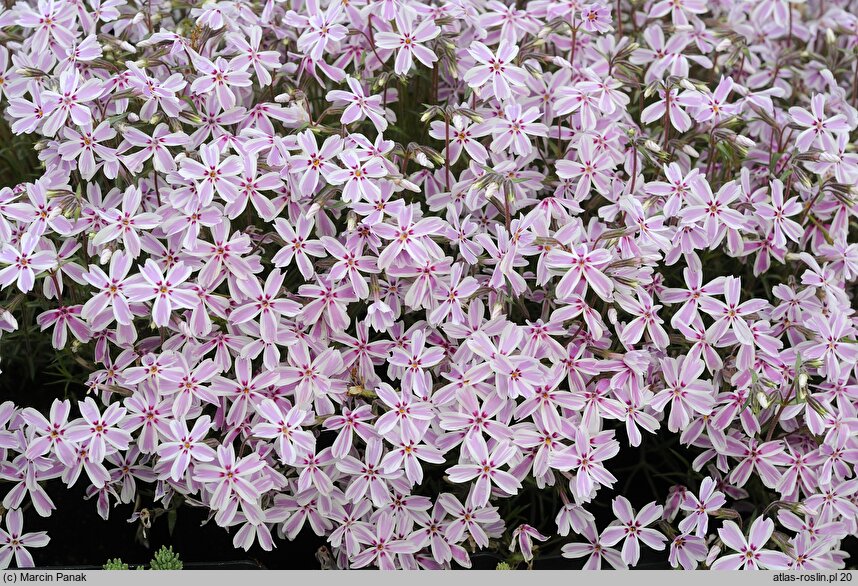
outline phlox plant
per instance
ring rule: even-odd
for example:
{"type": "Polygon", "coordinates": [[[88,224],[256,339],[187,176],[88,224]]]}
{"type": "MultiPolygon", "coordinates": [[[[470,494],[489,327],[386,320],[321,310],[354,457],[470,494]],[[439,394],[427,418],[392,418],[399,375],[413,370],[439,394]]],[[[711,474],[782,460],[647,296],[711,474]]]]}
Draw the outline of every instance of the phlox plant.
{"type": "Polygon", "coordinates": [[[327,567],[398,569],[467,568],[482,550],[519,569],[561,553],[571,568],[629,568],[650,560],[675,568],[824,570],[849,566],[848,537],[858,533],[858,288],[858,133],[858,3],[854,0],[220,0],[17,0],[0,7],[0,105],[5,163],[0,201],[0,358],[4,388],[29,379],[27,390],[0,404],[0,567],[50,560],[49,534],[25,529],[32,518],[60,515],[53,500],[70,486],[84,486],[94,516],[121,515],[147,527],[195,507],[231,536],[235,548],[268,550],[311,533],[327,540],[327,567]]]}

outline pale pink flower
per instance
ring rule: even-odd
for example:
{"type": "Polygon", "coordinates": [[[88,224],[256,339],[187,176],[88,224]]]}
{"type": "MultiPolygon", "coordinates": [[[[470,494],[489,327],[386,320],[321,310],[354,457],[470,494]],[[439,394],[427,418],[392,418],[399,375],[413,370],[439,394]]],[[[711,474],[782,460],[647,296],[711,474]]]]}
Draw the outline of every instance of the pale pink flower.
{"type": "Polygon", "coordinates": [[[738,526],[732,521],[725,521],[723,527],[718,530],[718,534],[724,545],[737,552],[717,559],[710,567],[715,570],[730,570],[787,569],[791,561],[790,557],[783,553],[772,550],[764,549],[774,530],[774,522],[770,519],[760,516],[751,525],[748,538],[744,536],[738,526]]]}
{"type": "Polygon", "coordinates": [[[471,88],[480,89],[490,80],[494,96],[501,100],[507,99],[512,93],[511,87],[524,87],[526,76],[524,69],[512,64],[519,52],[518,46],[503,40],[499,45],[496,53],[492,52],[486,45],[478,41],[473,41],[468,51],[477,64],[466,72],[464,80],[471,88]]]}
{"type": "Polygon", "coordinates": [[[381,48],[391,50],[397,50],[394,68],[395,73],[402,75],[407,74],[413,64],[413,58],[415,58],[426,67],[431,68],[438,59],[435,53],[423,45],[440,34],[441,28],[437,26],[431,18],[424,19],[415,29],[413,22],[412,15],[409,10],[400,10],[395,17],[397,32],[380,32],[375,35],[376,45],[381,48]]]}

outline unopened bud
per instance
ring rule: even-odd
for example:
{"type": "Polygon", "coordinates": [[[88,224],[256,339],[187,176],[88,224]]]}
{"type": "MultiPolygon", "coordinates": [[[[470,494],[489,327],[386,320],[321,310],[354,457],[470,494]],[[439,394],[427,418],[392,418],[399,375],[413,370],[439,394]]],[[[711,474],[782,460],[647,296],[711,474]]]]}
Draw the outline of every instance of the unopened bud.
{"type": "Polygon", "coordinates": [[[499,190],[499,186],[496,182],[492,182],[487,185],[486,191],[486,198],[490,199],[497,196],[499,190]]]}
{"type": "Polygon", "coordinates": [[[699,152],[690,145],[684,145],[681,150],[691,157],[696,158],[700,156],[699,152]]]}
{"type": "Polygon", "coordinates": [[[283,104],[291,101],[291,95],[288,93],[281,93],[274,98],[275,102],[283,104]]]}
{"type": "Polygon", "coordinates": [[[499,299],[493,304],[491,314],[491,319],[499,318],[503,314],[503,303],[501,299],[499,299]]]}
{"type": "Polygon", "coordinates": [[[829,45],[830,44],[835,44],[837,39],[835,32],[830,28],[827,28],[825,32],[826,39],[829,45]]]}
{"type": "Polygon", "coordinates": [[[771,389],[775,389],[779,387],[779,384],[774,381],[770,379],[762,378],[764,379],[759,379],[755,377],[755,381],[759,384],[763,386],[771,389]]]}
{"type": "Polygon", "coordinates": [[[430,169],[435,168],[425,153],[418,151],[415,156],[414,160],[422,166],[430,169]]]}
{"type": "Polygon", "coordinates": [[[653,152],[658,153],[662,151],[661,147],[655,142],[649,139],[645,141],[644,146],[649,150],[653,152]]]}
{"type": "Polygon", "coordinates": [[[738,512],[732,509],[720,508],[710,514],[715,518],[722,519],[736,519],[741,517],[738,512]]]}
{"type": "Polygon", "coordinates": [[[628,233],[632,232],[633,230],[627,228],[623,228],[619,229],[606,230],[599,235],[599,240],[604,240],[609,241],[620,238],[624,237],[628,233]]]}
{"type": "Polygon", "coordinates": [[[401,176],[396,176],[390,175],[386,179],[395,185],[404,189],[414,192],[421,192],[420,188],[412,182],[401,176]]]}
{"type": "Polygon", "coordinates": [[[808,396],[807,401],[811,408],[819,414],[822,418],[828,417],[829,413],[824,406],[810,396],[808,396]]]}
{"type": "Polygon", "coordinates": [[[35,78],[44,77],[49,75],[43,71],[36,68],[27,67],[23,67],[16,70],[16,74],[22,77],[31,78],[35,78]]]}
{"type": "Polygon", "coordinates": [[[481,115],[474,111],[468,110],[465,114],[471,121],[477,124],[481,124],[485,122],[485,119],[481,115]]]}
{"type": "Polygon", "coordinates": [[[183,118],[193,125],[197,126],[202,124],[203,120],[200,116],[191,112],[184,112],[182,115],[183,118]]]}
{"type": "Polygon", "coordinates": [[[735,140],[738,145],[749,149],[754,147],[756,143],[750,139],[746,137],[741,135],[737,135],[735,140]]]}
{"type": "Polygon", "coordinates": [[[716,45],[715,50],[717,52],[721,52],[725,51],[732,46],[732,42],[729,38],[725,38],[720,42],[716,45]]]}
{"type": "Polygon", "coordinates": [[[684,79],[680,80],[679,85],[684,89],[691,91],[697,91],[695,86],[687,79],[684,79]]]}
{"type": "Polygon", "coordinates": [[[841,159],[839,156],[828,152],[823,152],[819,154],[819,159],[824,162],[835,164],[839,163],[841,159]]]}

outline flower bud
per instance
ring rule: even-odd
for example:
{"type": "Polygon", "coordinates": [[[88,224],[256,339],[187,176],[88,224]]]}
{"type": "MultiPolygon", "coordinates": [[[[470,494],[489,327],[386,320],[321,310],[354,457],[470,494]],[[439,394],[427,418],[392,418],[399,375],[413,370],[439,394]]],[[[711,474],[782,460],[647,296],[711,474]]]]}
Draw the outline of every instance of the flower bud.
{"type": "Polygon", "coordinates": [[[691,157],[696,158],[700,156],[699,152],[690,145],[684,145],[681,150],[691,157]]]}
{"type": "Polygon", "coordinates": [[[604,240],[609,241],[624,237],[626,235],[633,232],[635,229],[625,228],[619,229],[613,229],[604,231],[599,237],[599,240],[604,240]]]}
{"type": "Polygon", "coordinates": [[[414,157],[415,162],[426,168],[433,169],[434,167],[432,163],[429,159],[426,154],[419,150],[414,157]]]}
{"type": "Polygon", "coordinates": [[[558,56],[555,56],[552,60],[552,64],[559,67],[564,68],[562,67],[567,67],[570,65],[569,62],[562,57],[558,56]]]}
{"type": "Polygon", "coordinates": [[[796,392],[798,401],[803,402],[806,400],[807,396],[808,380],[808,375],[803,372],[798,375],[797,381],[797,390],[796,392]]]}
{"type": "Polygon", "coordinates": [[[661,147],[656,143],[649,139],[645,141],[644,146],[649,150],[653,152],[658,153],[662,151],[661,147]]]}
{"type": "Polygon", "coordinates": [[[286,108],[290,116],[294,118],[295,122],[290,122],[288,127],[297,127],[311,123],[310,122],[310,117],[302,103],[293,103],[286,108]]]}
{"type": "Polygon", "coordinates": [[[823,405],[822,405],[816,400],[809,396],[807,401],[808,405],[822,417],[824,418],[829,416],[828,412],[823,405]]]}
{"type": "Polygon", "coordinates": [[[477,124],[481,124],[486,121],[481,115],[476,112],[471,110],[468,110],[464,112],[467,117],[473,122],[477,124]]]}
{"type": "Polygon", "coordinates": [[[720,508],[710,514],[717,519],[736,519],[741,517],[738,512],[732,509],[724,508],[720,508]]]}
{"type": "Polygon", "coordinates": [[[420,121],[424,123],[436,116],[437,112],[437,108],[433,107],[426,110],[420,117],[420,121]]]}
{"type": "Polygon", "coordinates": [[[495,182],[490,182],[486,188],[486,198],[489,199],[496,197],[499,191],[499,185],[495,182]]]}
{"type": "Polygon", "coordinates": [[[47,73],[38,69],[29,67],[24,67],[16,70],[16,74],[22,77],[31,78],[35,78],[44,77],[48,75],[47,73]]]}
{"type": "Polygon", "coordinates": [[[747,149],[752,148],[757,144],[750,139],[746,137],[741,135],[737,135],[735,140],[738,145],[747,149]]]}
{"type": "Polygon", "coordinates": [[[388,176],[386,179],[398,187],[414,192],[420,192],[420,188],[412,182],[401,176],[388,176]]]}
{"type": "Polygon", "coordinates": [[[616,308],[612,307],[609,307],[607,313],[607,317],[610,324],[615,325],[617,322],[617,312],[616,308]]]}

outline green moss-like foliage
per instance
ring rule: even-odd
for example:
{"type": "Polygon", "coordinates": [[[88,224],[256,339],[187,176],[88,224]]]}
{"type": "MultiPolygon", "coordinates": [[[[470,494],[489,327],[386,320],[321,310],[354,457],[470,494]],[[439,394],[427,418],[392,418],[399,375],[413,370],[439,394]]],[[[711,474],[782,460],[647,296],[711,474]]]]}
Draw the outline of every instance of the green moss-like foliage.
{"type": "Polygon", "coordinates": [[[183,569],[183,564],[177,553],[173,552],[172,546],[162,546],[160,550],[155,555],[150,565],[150,570],[179,570],[183,569]]]}
{"type": "Polygon", "coordinates": [[[109,559],[103,566],[103,570],[129,570],[129,566],[125,563],[119,558],[109,559]]]}
{"type": "MultiPolygon", "coordinates": [[[[155,554],[147,569],[154,570],[183,570],[183,564],[178,554],[173,551],[172,547],[163,546],[155,554]]],[[[125,563],[119,558],[109,559],[103,566],[103,570],[130,570],[129,565],[125,563]]],[[[138,570],[145,570],[147,568],[139,564],[135,569],[138,570]]]]}

